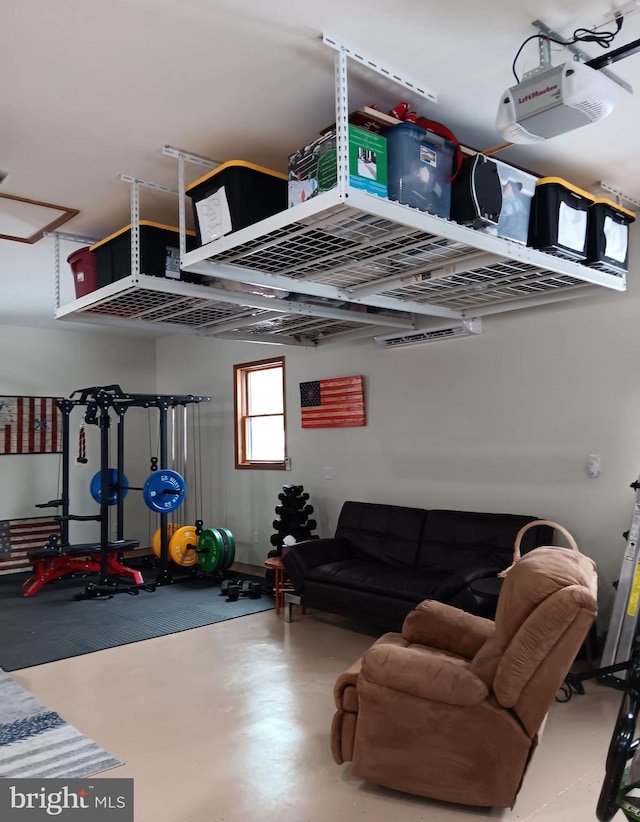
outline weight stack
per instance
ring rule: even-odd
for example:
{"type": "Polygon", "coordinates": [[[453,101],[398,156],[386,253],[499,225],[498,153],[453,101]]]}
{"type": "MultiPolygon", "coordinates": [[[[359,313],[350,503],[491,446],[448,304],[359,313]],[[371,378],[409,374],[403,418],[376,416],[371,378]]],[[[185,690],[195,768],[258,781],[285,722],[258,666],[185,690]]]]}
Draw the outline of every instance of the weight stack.
{"type": "MultiPolygon", "coordinates": [[[[278,518],[272,522],[275,533],[271,536],[270,541],[274,549],[268,552],[268,558],[282,556],[284,538],[289,535],[294,537],[297,543],[312,539],[316,539],[320,537],[312,533],[317,527],[317,521],[310,518],[314,510],[312,505],[308,504],[309,494],[305,492],[302,485],[287,484],[282,486],[282,491],[278,496],[279,503],[274,510],[278,518]]],[[[267,570],[265,578],[265,582],[271,587],[273,586],[273,571],[267,570]]]]}

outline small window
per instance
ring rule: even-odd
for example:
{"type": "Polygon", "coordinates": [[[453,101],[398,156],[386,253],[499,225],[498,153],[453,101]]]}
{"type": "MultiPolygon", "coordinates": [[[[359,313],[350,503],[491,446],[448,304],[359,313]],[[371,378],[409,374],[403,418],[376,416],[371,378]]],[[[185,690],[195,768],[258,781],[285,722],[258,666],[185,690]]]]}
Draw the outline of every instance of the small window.
{"type": "Polygon", "coordinates": [[[236,468],[260,468],[285,469],[286,434],[284,384],[284,357],[254,362],[238,364],[234,366],[235,385],[235,420],[236,468]]]}

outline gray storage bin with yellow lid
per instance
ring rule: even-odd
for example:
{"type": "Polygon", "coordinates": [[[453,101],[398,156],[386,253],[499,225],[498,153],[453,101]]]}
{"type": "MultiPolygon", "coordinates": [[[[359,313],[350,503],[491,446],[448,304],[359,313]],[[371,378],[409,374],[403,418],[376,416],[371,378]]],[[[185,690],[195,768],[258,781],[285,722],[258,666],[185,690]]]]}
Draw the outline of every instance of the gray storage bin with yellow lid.
{"type": "Polygon", "coordinates": [[[201,245],[260,221],[288,208],[288,187],[286,175],[245,161],[233,160],[224,163],[186,187],[186,194],[192,199],[198,240],[201,245]]]}
{"type": "MultiPolygon", "coordinates": [[[[180,272],[179,241],[179,228],[143,220],[139,222],[140,230],[140,274],[175,279],[199,284],[202,278],[198,275],[180,272]]],[[[90,247],[95,256],[98,287],[103,287],[115,281],[131,275],[131,223],[90,247]]],[[[192,250],[196,245],[194,232],[188,230],[186,238],[186,250],[192,250]]]]}

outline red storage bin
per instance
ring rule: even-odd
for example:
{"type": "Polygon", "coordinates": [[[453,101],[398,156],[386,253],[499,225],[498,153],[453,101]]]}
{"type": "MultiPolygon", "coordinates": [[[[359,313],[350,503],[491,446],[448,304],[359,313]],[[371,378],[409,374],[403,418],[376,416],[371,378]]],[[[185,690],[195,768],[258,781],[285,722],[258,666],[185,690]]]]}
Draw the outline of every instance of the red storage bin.
{"type": "Polygon", "coordinates": [[[97,286],[97,275],[95,257],[88,246],[77,250],[66,259],[72,270],[74,279],[76,298],[82,297],[96,290],[97,286]]]}

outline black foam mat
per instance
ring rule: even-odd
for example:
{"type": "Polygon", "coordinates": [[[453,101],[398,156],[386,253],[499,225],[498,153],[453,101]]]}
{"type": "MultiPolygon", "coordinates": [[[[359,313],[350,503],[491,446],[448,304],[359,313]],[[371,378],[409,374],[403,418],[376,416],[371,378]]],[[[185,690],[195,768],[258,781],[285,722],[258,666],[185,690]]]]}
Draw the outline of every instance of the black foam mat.
{"type": "MultiPolygon", "coordinates": [[[[90,579],[62,579],[46,585],[34,597],[22,598],[22,583],[29,575],[15,574],[0,577],[0,668],[11,671],[183,631],[271,609],[274,605],[273,598],[265,594],[259,599],[240,598],[237,602],[227,602],[220,589],[209,581],[193,579],[159,587],[155,592],[142,591],[137,595],[119,594],[110,599],[74,600],[73,595],[84,590],[90,579]]],[[[146,577],[153,579],[153,573],[146,573],[146,577]]]]}

